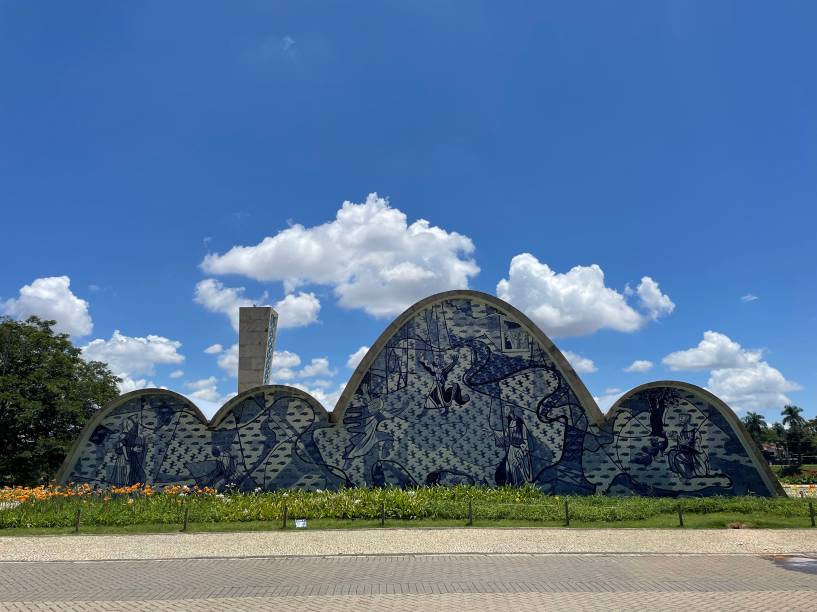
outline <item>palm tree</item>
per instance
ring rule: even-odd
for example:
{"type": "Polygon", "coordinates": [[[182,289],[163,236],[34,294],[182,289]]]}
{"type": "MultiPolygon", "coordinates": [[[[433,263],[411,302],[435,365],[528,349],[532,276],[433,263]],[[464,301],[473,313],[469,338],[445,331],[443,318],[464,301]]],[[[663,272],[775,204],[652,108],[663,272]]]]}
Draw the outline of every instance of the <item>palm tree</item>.
{"type": "Polygon", "coordinates": [[[786,437],[789,442],[792,449],[796,449],[798,457],[797,464],[801,463],[802,458],[799,453],[803,430],[806,421],[802,416],[802,408],[792,405],[785,405],[781,413],[783,417],[783,423],[787,428],[786,437]]]}
{"type": "Polygon", "coordinates": [[[802,416],[803,409],[794,405],[786,405],[780,414],[783,416],[783,424],[791,428],[803,429],[802,428],[806,420],[802,416]]]}
{"type": "Polygon", "coordinates": [[[744,425],[752,438],[759,448],[761,447],[762,435],[767,428],[767,424],[763,415],[753,412],[748,412],[743,420],[744,425]]]}

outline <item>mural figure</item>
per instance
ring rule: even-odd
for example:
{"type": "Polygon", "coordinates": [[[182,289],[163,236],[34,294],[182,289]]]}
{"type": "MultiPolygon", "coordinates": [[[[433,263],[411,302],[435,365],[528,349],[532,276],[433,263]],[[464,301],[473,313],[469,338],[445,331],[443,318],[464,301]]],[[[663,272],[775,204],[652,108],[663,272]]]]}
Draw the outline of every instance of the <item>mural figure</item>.
{"type": "Polygon", "coordinates": [[[402,412],[404,407],[399,407],[391,411],[385,411],[383,398],[370,396],[368,382],[363,382],[358,393],[343,418],[343,423],[351,434],[351,441],[346,447],[343,457],[345,461],[344,467],[348,468],[354,459],[368,456],[374,450],[378,458],[388,458],[393,444],[393,436],[387,432],[378,430],[380,423],[387,419],[395,418],[402,412]]]}
{"type": "Polygon", "coordinates": [[[685,479],[689,479],[695,476],[709,476],[709,463],[707,453],[702,447],[697,430],[690,428],[690,415],[683,414],[679,416],[681,420],[681,432],[672,431],[671,436],[676,445],[667,452],[667,459],[671,469],[685,479]]]}
{"type": "Polygon", "coordinates": [[[502,462],[497,469],[495,477],[496,485],[513,485],[518,486],[532,481],[532,466],[528,443],[528,433],[522,418],[508,413],[507,419],[505,440],[507,444],[502,462]]]}
{"type": "Polygon", "coordinates": [[[447,366],[439,367],[436,363],[430,366],[425,363],[422,359],[417,359],[420,364],[434,379],[434,386],[426,397],[425,404],[425,409],[442,409],[446,415],[453,402],[460,406],[468,402],[469,396],[462,393],[460,383],[456,382],[449,385],[447,379],[450,372],[457,364],[459,357],[455,354],[452,360],[447,366]]]}
{"type": "Polygon", "coordinates": [[[144,462],[146,453],[145,439],[139,435],[139,424],[134,418],[130,418],[121,432],[115,446],[116,459],[110,467],[109,478],[114,486],[128,486],[145,482],[144,462]]]}
{"type": "Polygon", "coordinates": [[[524,315],[494,297],[466,290],[433,296],[408,310],[364,358],[333,412],[328,414],[310,395],[288,386],[257,387],[234,398],[208,424],[190,400],[166,390],[144,390],[125,395],[94,416],[57,476],[61,482],[85,482],[102,487],[139,483],[188,484],[246,491],[287,488],[326,489],[354,486],[400,486],[473,484],[518,486],[530,483],[550,493],[677,496],[686,495],[779,495],[782,491],[728,407],[703,389],[677,382],[651,383],[624,394],[605,417],[559,351],[524,315]]]}

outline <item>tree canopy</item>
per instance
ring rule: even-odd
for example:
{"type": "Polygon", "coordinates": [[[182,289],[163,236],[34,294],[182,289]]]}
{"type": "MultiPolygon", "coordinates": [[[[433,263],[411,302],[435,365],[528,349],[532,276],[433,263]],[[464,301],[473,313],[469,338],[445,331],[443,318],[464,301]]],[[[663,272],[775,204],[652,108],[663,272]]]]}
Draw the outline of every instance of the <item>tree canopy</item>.
{"type": "Polygon", "coordinates": [[[83,360],[80,350],[72,344],[67,334],[56,334],[53,329],[55,322],[32,317],[23,322],[6,317],[0,317],[0,486],[15,484],[28,485],[46,482],[52,479],[70,447],[92,414],[119,394],[117,387],[118,380],[103,363],[83,360]]]}
{"type": "Polygon", "coordinates": [[[762,414],[749,412],[742,418],[744,426],[760,449],[764,443],[773,443],[785,449],[788,456],[798,463],[802,462],[804,455],[814,457],[817,452],[817,419],[806,420],[802,415],[803,409],[794,405],[785,405],[781,412],[782,422],[775,422],[769,425],[762,414]]]}

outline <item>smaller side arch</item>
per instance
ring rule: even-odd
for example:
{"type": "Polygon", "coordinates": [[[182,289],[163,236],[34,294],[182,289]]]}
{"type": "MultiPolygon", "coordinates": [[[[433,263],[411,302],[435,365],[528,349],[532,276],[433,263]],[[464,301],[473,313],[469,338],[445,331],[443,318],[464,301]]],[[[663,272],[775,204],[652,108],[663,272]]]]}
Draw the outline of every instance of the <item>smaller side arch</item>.
{"type": "Polygon", "coordinates": [[[671,380],[664,380],[646,383],[629,390],[616,400],[605,415],[605,423],[611,423],[626,401],[643,392],[652,389],[673,389],[696,396],[716,410],[729,426],[745,451],[751,463],[762,482],[772,496],[787,496],[780,482],[771,470],[761,453],[735,412],[722,400],[704,388],[686,382],[671,380]]]}
{"type": "Polygon", "coordinates": [[[248,389],[228,400],[213,416],[208,423],[208,428],[213,429],[218,428],[225,418],[237,407],[248,398],[259,393],[268,393],[286,395],[300,399],[311,405],[321,416],[324,422],[329,421],[329,414],[325,407],[319,402],[309,393],[301,389],[287,385],[260,385],[255,387],[248,389]]]}
{"type": "Polygon", "coordinates": [[[148,396],[165,396],[183,404],[186,408],[190,409],[203,425],[207,425],[208,421],[196,404],[186,397],[176,392],[165,389],[153,388],[145,388],[126,393],[113,399],[95,413],[84,427],[79,437],[74,443],[55,476],[55,482],[59,484],[66,484],[75,465],[90,441],[91,436],[98,426],[104,422],[115,410],[135,399],[148,396]]]}

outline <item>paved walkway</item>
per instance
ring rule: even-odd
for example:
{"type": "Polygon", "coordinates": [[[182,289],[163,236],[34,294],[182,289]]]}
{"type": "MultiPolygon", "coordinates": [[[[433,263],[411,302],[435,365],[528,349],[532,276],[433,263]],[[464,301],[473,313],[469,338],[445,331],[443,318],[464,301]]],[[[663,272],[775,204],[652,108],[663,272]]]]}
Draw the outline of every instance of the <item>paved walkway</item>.
{"type": "Polygon", "coordinates": [[[494,553],[735,553],[770,554],[817,553],[817,529],[744,530],[640,529],[511,529],[460,528],[456,529],[384,529],[289,531],[105,536],[90,535],[30,537],[0,537],[0,560],[54,561],[59,560],[148,559],[206,557],[259,557],[263,556],[494,553]]]}
{"type": "MultiPolygon", "coordinates": [[[[71,562],[14,562],[0,564],[0,610],[138,610],[161,609],[184,610],[373,610],[462,609],[503,610],[558,608],[574,610],[611,610],[633,608],[652,610],[684,610],[706,608],[724,610],[813,610],[817,605],[817,575],[784,567],[779,560],[749,555],[524,555],[419,555],[336,557],[301,557],[71,562]]],[[[799,564],[806,569],[817,569],[817,556],[799,564]]]]}
{"type": "Polygon", "coordinates": [[[723,610],[817,610],[817,530],[687,530],[441,529],[437,530],[377,530],[155,535],[151,536],[65,536],[30,538],[0,537],[0,610],[412,610],[507,610],[559,608],[569,610],[684,610],[705,608],[723,610]]]}

